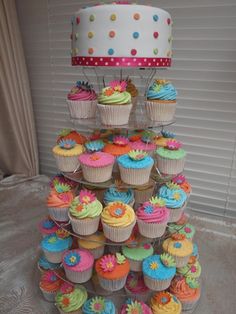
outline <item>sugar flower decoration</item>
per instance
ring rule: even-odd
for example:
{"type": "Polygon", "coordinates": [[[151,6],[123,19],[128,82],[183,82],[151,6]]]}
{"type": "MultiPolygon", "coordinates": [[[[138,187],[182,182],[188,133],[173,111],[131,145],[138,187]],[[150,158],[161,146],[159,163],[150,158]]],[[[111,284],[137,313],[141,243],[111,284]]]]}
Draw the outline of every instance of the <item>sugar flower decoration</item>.
{"type": "Polygon", "coordinates": [[[188,264],[192,264],[196,263],[197,259],[197,257],[192,255],[192,256],[189,257],[189,259],[188,264]]]}
{"type": "Polygon", "coordinates": [[[183,175],[178,175],[172,179],[172,182],[178,184],[179,185],[185,182],[186,180],[185,176],[183,175]]]}
{"type": "Polygon", "coordinates": [[[199,287],[199,283],[197,279],[196,281],[196,279],[191,277],[187,277],[186,280],[186,281],[187,284],[190,288],[195,289],[199,287]]]}
{"type": "Polygon", "coordinates": [[[95,153],[90,156],[90,160],[95,161],[99,160],[101,157],[99,156],[100,155],[95,153]]]}
{"type": "Polygon", "coordinates": [[[176,137],[176,135],[175,134],[168,131],[162,130],[161,133],[164,138],[172,138],[172,139],[176,137]]]}
{"type": "Polygon", "coordinates": [[[59,133],[59,135],[58,133],[59,137],[64,137],[68,135],[72,132],[72,129],[65,128],[67,129],[62,129],[59,133]]]}
{"type": "Polygon", "coordinates": [[[62,300],[62,303],[64,307],[68,307],[70,304],[70,299],[69,298],[64,296],[62,300]]]}
{"type": "Polygon", "coordinates": [[[126,137],[122,136],[117,136],[113,139],[113,143],[120,146],[126,146],[129,142],[129,141],[126,137]]]}
{"type": "Polygon", "coordinates": [[[116,253],[116,258],[117,264],[124,264],[126,260],[125,256],[120,253],[116,253]]]}
{"type": "Polygon", "coordinates": [[[111,88],[109,87],[105,89],[104,90],[103,94],[108,97],[114,94],[114,90],[111,88]]]}
{"type": "Polygon", "coordinates": [[[112,203],[112,204],[108,206],[108,210],[111,216],[114,217],[119,218],[123,217],[126,211],[126,207],[123,203],[119,202],[116,202],[112,203]]]}
{"type": "Polygon", "coordinates": [[[63,193],[67,192],[71,190],[71,188],[68,184],[58,183],[57,185],[56,183],[54,187],[57,193],[63,193]]]}
{"type": "Polygon", "coordinates": [[[142,306],[140,302],[136,300],[134,301],[133,301],[129,304],[127,304],[126,313],[129,314],[142,314],[143,312],[142,306]]]}
{"type": "Polygon", "coordinates": [[[178,185],[179,184],[177,184],[173,182],[167,182],[166,185],[169,189],[174,190],[179,190],[180,189],[178,185]]]}
{"type": "Polygon", "coordinates": [[[81,190],[79,194],[79,199],[82,204],[88,204],[93,202],[97,199],[96,198],[95,194],[88,190],[84,189],[85,190],[81,190]]]}
{"type": "Polygon", "coordinates": [[[76,83],[76,87],[77,87],[83,90],[91,90],[92,88],[92,87],[88,82],[82,81],[77,81],[76,83]]]}
{"type": "Polygon", "coordinates": [[[81,259],[81,258],[79,253],[75,251],[72,251],[67,254],[66,254],[64,258],[64,263],[65,261],[66,265],[70,266],[74,266],[78,264],[79,264],[79,263],[81,259]]]}
{"type": "Polygon", "coordinates": [[[174,258],[170,255],[168,253],[164,253],[160,255],[161,262],[167,267],[169,268],[170,267],[176,267],[176,263],[174,258]]]}
{"type": "Polygon", "coordinates": [[[60,292],[63,294],[68,294],[74,291],[74,286],[72,284],[65,282],[61,285],[60,290],[60,292]]]}
{"type": "Polygon", "coordinates": [[[70,233],[67,231],[63,229],[59,229],[56,231],[56,235],[59,237],[57,238],[60,238],[64,239],[70,236],[70,233]]]}
{"type": "Polygon", "coordinates": [[[180,141],[172,140],[168,140],[166,144],[166,148],[170,150],[177,150],[181,148],[182,147],[182,143],[178,142],[180,141]]]}
{"type": "Polygon", "coordinates": [[[143,205],[144,211],[146,214],[152,214],[154,210],[154,205],[148,203],[144,203],[143,205]]]}
{"type": "Polygon", "coordinates": [[[48,219],[46,220],[44,220],[42,224],[43,228],[48,229],[50,229],[54,227],[55,225],[55,224],[52,220],[48,219]]]}
{"type": "Polygon", "coordinates": [[[86,146],[87,151],[93,153],[91,152],[96,152],[100,151],[104,148],[104,144],[102,140],[94,140],[96,141],[92,141],[85,143],[85,148],[86,146]]]}
{"type": "Polygon", "coordinates": [[[114,91],[119,92],[123,92],[125,91],[127,86],[127,82],[125,81],[120,81],[116,80],[111,82],[110,81],[109,85],[114,91]]]}
{"type": "Polygon", "coordinates": [[[144,151],[140,150],[131,150],[128,154],[131,159],[135,161],[139,161],[144,159],[147,155],[148,154],[144,151]]]}
{"type": "Polygon", "coordinates": [[[144,131],[142,136],[141,139],[143,142],[149,144],[147,143],[151,143],[154,137],[154,134],[151,132],[146,131],[145,133],[144,131]]]}
{"type": "Polygon", "coordinates": [[[159,266],[158,263],[153,261],[154,262],[149,263],[151,264],[149,265],[150,269],[154,270],[158,269],[159,266]]]}
{"type": "Polygon", "coordinates": [[[144,245],[143,243],[143,248],[147,250],[149,250],[151,248],[151,244],[147,243],[145,243],[144,245]]]}
{"type": "Polygon", "coordinates": [[[63,139],[59,141],[58,144],[60,148],[68,150],[74,148],[76,144],[77,143],[73,140],[69,139],[63,140],[63,139]]]}
{"type": "Polygon", "coordinates": [[[106,255],[102,257],[100,261],[100,265],[101,269],[105,272],[112,272],[117,264],[116,256],[108,254],[110,255],[106,255]]]}
{"type": "Polygon", "coordinates": [[[172,234],[171,238],[176,241],[179,241],[187,239],[185,238],[187,237],[183,234],[175,233],[173,234],[172,234]]]}
{"type": "Polygon", "coordinates": [[[95,297],[91,300],[90,307],[91,312],[96,313],[102,313],[105,309],[105,301],[103,297],[95,297]]]}
{"type": "Polygon", "coordinates": [[[135,134],[131,136],[130,135],[129,139],[131,142],[135,142],[141,139],[142,138],[142,134],[135,134]]]}
{"type": "Polygon", "coordinates": [[[169,293],[167,292],[164,291],[156,293],[154,297],[155,301],[159,304],[164,305],[168,304],[171,301],[171,297],[169,293]]]}
{"type": "Polygon", "coordinates": [[[165,200],[156,196],[157,197],[153,197],[150,199],[150,203],[159,207],[164,207],[166,204],[165,200]]]}
{"type": "Polygon", "coordinates": [[[48,237],[48,242],[52,244],[57,242],[57,237],[54,235],[48,237]]]}
{"type": "Polygon", "coordinates": [[[58,277],[57,277],[55,272],[53,271],[47,271],[45,274],[45,279],[49,282],[54,282],[58,280],[58,277]]]}

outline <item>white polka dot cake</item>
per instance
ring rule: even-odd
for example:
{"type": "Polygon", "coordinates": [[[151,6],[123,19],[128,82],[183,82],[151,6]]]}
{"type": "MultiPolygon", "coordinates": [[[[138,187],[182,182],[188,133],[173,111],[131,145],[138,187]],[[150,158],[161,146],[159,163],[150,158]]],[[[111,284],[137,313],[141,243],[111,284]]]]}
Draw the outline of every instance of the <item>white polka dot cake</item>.
{"type": "Polygon", "coordinates": [[[72,42],[72,65],[86,66],[149,67],[171,67],[171,56],[172,34],[171,36],[172,22],[171,17],[169,13],[161,9],[150,6],[130,4],[123,1],[111,4],[102,4],[81,9],[72,17],[72,32],[71,36],[72,42]]]}

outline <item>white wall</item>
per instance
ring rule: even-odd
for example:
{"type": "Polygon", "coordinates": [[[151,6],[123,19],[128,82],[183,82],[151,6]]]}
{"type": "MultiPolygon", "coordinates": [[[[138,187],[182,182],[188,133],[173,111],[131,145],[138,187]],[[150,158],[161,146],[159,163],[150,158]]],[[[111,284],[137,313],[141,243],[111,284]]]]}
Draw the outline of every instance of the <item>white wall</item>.
{"type": "MultiPolygon", "coordinates": [[[[185,145],[188,155],[186,174],[193,186],[193,194],[191,198],[190,207],[194,210],[213,213],[217,215],[236,216],[236,95],[236,0],[160,0],[158,1],[135,1],[144,4],[153,4],[169,11],[174,21],[174,40],[173,44],[174,60],[172,69],[161,73],[162,77],[172,80],[179,92],[176,124],[170,129],[174,130],[185,145]]],[[[52,174],[56,171],[54,160],[51,153],[51,148],[55,141],[56,134],[60,128],[71,126],[65,100],[66,95],[77,79],[83,79],[83,74],[79,68],[70,66],[70,38],[71,26],[70,22],[72,14],[82,6],[99,2],[97,1],[55,0],[16,0],[31,84],[38,136],[40,157],[41,173],[52,174]]],[[[139,71],[132,71],[136,84],[141,87],[142,82],[139,78],[139,71]]]]}

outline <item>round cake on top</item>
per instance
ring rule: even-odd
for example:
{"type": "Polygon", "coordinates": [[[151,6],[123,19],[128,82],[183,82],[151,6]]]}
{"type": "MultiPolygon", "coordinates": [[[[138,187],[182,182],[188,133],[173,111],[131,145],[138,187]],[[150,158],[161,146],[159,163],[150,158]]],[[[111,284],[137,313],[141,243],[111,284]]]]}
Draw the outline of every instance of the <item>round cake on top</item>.
{"type": "Polygon", "coordinates": [[[159,8],[143,5],[130,4],[126,1],[118,1],[111,4],[102,4],[80,9],[72,18],[72,32],[71,36],[72,42],[72,65],[82,66],[133,67],[162,67],[166,68],[171,66],[172,26],[172,21],[169,13],[159,8]]]}

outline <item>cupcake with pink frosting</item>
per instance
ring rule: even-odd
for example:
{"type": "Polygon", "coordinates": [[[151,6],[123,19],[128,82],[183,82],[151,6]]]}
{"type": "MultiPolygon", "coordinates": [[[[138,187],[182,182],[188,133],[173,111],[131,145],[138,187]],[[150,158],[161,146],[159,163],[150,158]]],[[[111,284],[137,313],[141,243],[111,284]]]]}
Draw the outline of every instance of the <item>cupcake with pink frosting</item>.
{"type": "Polygon", "coordinates": [[[134,150],[141,150],[146,152],[151,156],[153,156],[154,152],[156,149],[156,145],[153,141],[154,134],[150,132],[144,132],[139,140],[131,142],[130,145],[130,147],[134,150]]]}
{"type": "Polygon", "coordinates": [[[142,272],[130,272],[127,278],[125,287],[126,293],[130,296],[134,296],[135,299],[140,300],[138,301],[146,302],[149,296],[150,292],[149,288],[147,288],[144,282],[143,276],[142,272]]]}
{"type": "Polygon", "coordinates": [[[40,222],[38,227],[40,232],[42,235],[44,237],[48,235],[50,235],[56,232],[59,228],[55,223],[49,216],[41,221],[40,222]]]}
{"type": "Polygon", "coordinates": [[[82,81],[78,81],[67,96],[67,103],[69,108],[70,114],[72,118],[78,118],[82,119],[87,118],[94,118],[96,114],[97,102],[97,96],[91,85],[87,82],[82,81]]]}
{"type": "Polygon", "coordinates": [[[73,250],[69,250],[64,253],[63,257],[62,262],[66,275],[67,279],[75,283],[83,283],[88,281],[92,276],[93,266],[94,262],[94,258],[91,252],[87,250],[81,249],[75,249],[73,250]]]}
{"type": "Polygon", "coordinates": [[[161,237],[164,233],[168,222],[170,213],[169,209],[165,206],[165,201],[160,198],[154,197],[149,200],[149,201],[142,204],[138,209],[136,213],[137,217],[137,221],[139,229],[140,234],[146,237],[151,238],[161,237]]]}
{"type": "Polygon", "coordinates": [[[133,299],[130,298],[125,301],[126,302],[122,305],[121,309],[120,314],[140,313],[145,314],[152,314],[152,312],[148,305],[140,301],[133,299]]]}

